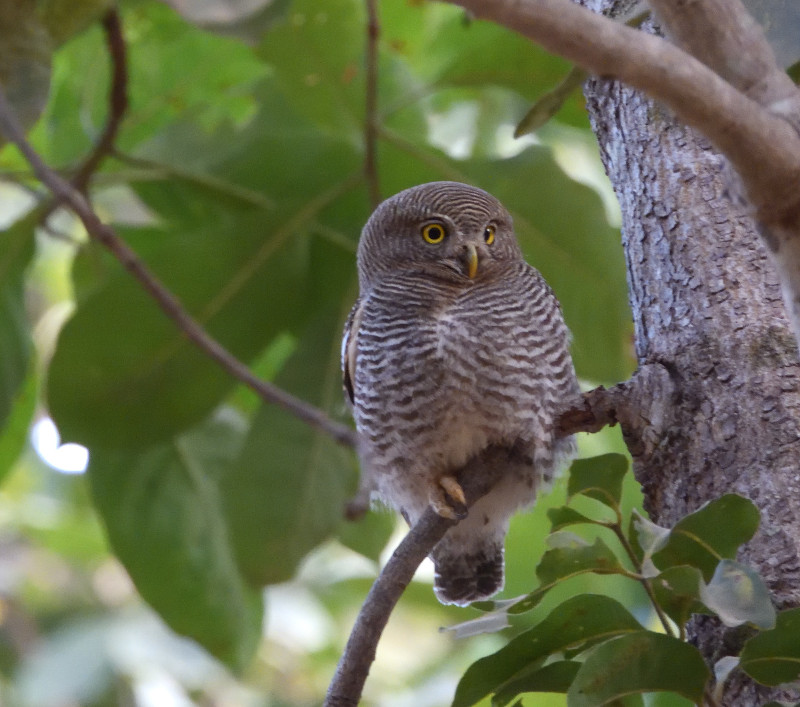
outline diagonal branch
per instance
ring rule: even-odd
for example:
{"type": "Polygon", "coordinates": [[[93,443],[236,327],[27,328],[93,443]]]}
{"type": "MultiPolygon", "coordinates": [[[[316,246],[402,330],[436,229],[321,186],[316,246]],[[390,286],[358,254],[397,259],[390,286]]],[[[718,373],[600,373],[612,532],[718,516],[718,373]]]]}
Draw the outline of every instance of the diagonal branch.
{"type": "Polygon", "coordinates": [[[47,166],[25,138],[24,132],[7,99],[4,91],[0,87],[0,131],[17,146],[32,168],[36,176],[52,193],[56,200],[70,208],[82,221],[89,235],[109,250],[154,299],[166,316],[170,318],[187,338],[235,378],[249,387],[266,402],[276,404],[310,425],[324,432],[343,445],[355,446],[356,434],[352,429],[327,417],[323,411],[268,382],[260,379],[204,329],[116,233],[112,228],[102,222],[81,193],[47,166]]]}
{"type": "Polygon", "coordinates": [[[112,65],[111,87],[109,93],[109,110],[104,129],[92,151],[72,178],[72,183],[79,192],[86,194],[90,180],[106,157],[112,154],[121,123],[128,107],[128,99],[127,90],[128,78],[126,45],[123,37],[121,20],[117,9],[111,8],[103,18],[102,22],[106,35],[107,44],[112,65]]]}
{"type": "MultiPolygon", "coordinates": [[[[397,548],[374,583],[359,613],[327,693],[323,707],[354,707],[358,705],[369,670],[375,658],[378,642],[392,612],[400,597],[412,579],[418,567],[444,535],[458,521],[442,518],[429,507],[420,519],[411,529],[397,548]]],[[[457,477],[467,499],[467,507],[471,506],[491,489],[501,476],[513,451],[499,447],[490,447],[466,464],[457,477]]]]}

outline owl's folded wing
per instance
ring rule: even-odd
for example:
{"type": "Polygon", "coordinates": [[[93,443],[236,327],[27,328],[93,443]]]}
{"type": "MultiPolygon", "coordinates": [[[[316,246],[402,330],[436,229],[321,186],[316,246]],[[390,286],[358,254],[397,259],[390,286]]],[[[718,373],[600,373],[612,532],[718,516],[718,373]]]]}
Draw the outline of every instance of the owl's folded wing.
{"type": "Polygon", "coordinates": [[[342,343],[341,358],[344,390],[348,402],[352,405],[355,401],[355,376],[357,349],[357,339],[363,308],[361,299],[358,299],[351,310],[345,324],[342,343]]]}

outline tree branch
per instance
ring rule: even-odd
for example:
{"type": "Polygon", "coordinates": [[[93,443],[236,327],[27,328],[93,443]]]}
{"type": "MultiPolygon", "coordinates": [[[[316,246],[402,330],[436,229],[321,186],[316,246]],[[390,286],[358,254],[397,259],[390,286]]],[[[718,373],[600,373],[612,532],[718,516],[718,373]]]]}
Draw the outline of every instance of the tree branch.
{"type": "MultiPolygon", "coordinates": [[[[368,673],[375,656],[379,639],[398,600],[412,579],[418,567],[448,530],[458,522],[439,516],[429,507],[397,548],[374,583],[359,613],[331,683],[324,703],[324,707],[355,707],[359,702],[368,673]]],[[[459,473],[458,478],[470,507],[491,489],[501,476],[514,450],[498,447],[490,447],[466,464],[459,473]],[[493,472],[487,475],[487,469],[493,472]]]]}
{"type": "Polygon", "coordinates": [[[128,81],[127,55],[120,17],[117,9],[112,9],[107,12],[102,21],[105,32],[112,68],[111,87],[109,93],[109,110],[104,129],[94,148],[72,179],[73,186],[82,194],[86,194],[90,180],[105,158],[113,152],[116,138],[122,121],[128,107],[127,85],[128,81]]]}
{"type": "Polygon", "coordinates": [[[366,0],[367,22],[365,102],[365,146],[364,171],[367,183],[371,208],[375,209],[381,201],[380,186],[377,163],[377,143],[378,127],[377,104],[378,78],[378,42],[380,34],[380,27],[378,15],[377,0],[366,0]]]}
{"type": "Polygon", "coordinates": [[[672,0],[648,0],[650,7],[667,29],[672,40],[752,100],[768,109],[787,100],[792,101],[796,107],[800,97],[796,86],[784,71],[777,65],[774,53],[761,28],[739,0],[695,0],[691,2],[676,2],[672,0]]]}
{"type": "Polygon", "coordinates": [[[204,329],[116,233],[112,228],[102,222],[81,193],[46,165],[25,138],[24,131],[7,100],[5,93],[0,86],[0,131],[17,146],[32,168],[36,176],[52,193],[57,201],[66,205],[80,218],[90,236],[109,250],[154,299],[166,316],[170,318],[187,338],[235,378],[249,387],[266,402],[275,404],[344,445],[355,446],[356,434],[352,429],[331,419],[320,409],[255,376],[250,369],[207,333],[204,329]]]}

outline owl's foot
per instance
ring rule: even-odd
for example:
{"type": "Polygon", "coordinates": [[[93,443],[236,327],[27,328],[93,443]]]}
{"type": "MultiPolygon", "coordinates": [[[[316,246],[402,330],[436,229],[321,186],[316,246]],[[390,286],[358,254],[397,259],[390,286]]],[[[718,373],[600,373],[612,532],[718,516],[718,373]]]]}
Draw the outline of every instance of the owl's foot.
{"type": "Polygon", "coordinates": [[[467,503],[463,490],[455,477],[448,475],[440,478],[437,485],[431,489],[429,500],[431,506],[438,515],[453,520],[461,520],[467,516],[467,503]]]}

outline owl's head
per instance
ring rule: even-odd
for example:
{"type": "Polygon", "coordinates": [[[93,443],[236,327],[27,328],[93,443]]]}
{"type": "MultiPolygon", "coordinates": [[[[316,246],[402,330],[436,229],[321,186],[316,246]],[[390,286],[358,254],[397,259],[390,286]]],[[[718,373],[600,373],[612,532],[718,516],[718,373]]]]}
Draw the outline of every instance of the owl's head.
{"type": "Polygon", "coordinates": [[[358,265],[360,286],[363,292],[383,277],[400,271],[413,269],[450,280],[468,280],[491,275],[504,263],[521,260],[522,255],[514,234],[511,216],[499,201],[483,190],[458,182],[432,182],[405,190],[386,200],[378,206],[363,229],[358,249],[358,265]]]}

